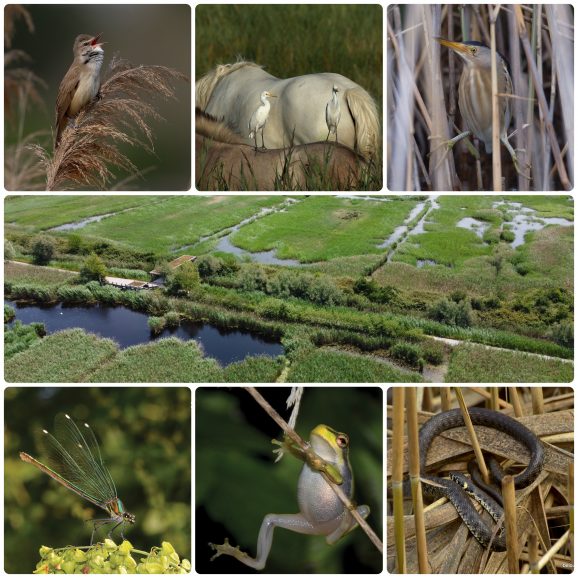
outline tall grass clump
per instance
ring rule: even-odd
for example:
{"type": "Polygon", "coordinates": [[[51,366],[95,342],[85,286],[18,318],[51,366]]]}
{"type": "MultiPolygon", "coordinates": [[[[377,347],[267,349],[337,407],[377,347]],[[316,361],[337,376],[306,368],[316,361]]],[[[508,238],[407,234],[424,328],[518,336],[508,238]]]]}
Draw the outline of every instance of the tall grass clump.
{"type": "Polygon", "coordinates": [[[152,335],[158,335],[162,333],[166,327],[166,321],[164,317],[160,317],[150,316],[147,322],[152,335]]]}
{"type": "Polygon", "coordinates": [[[14,308],[8,305],[4,305],[4,324],[9,323],[14,320],[16,313],[14,308]]]}
{"type": "Polygon", "coordinates": [[[48,303],[56,301],[56,290],[52,287],[47,287],[39,285],[27,284],[10,284],[9,287],[5,286],[5,296],[16,301],[29,301],[39,303],[48,303]]]}
{"type": "Polygon", "coordinates": [[[45,325],[41,323],[33,323],[24,325],[18,319],[15,324],[4,332],[4,357],[5,361],[16,354],[29,348],[35,342],[46,335],[45,325]]]}
{"type": "Polygon", "coordinates": [[[94,303],[96,300],[89,288],[82,286],[62,286],[57,289],[56,294],[57,299],[63,303],[68,304],[81,304],[94,303]]]}

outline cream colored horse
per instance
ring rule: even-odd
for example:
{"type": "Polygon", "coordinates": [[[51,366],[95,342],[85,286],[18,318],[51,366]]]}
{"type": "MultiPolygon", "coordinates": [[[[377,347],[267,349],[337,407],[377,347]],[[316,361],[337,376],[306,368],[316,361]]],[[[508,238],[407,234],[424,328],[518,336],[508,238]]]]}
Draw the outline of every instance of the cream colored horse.
{"type": "Polygon", "coordinates": [[[327,183],[327,190],[352,190],[356,187],[360,167],[365,165],[363,158],[352,150],[340,144],[331,142],[321,142],[295,146],[284,149],[268,149],[255,151],[254,146],[245,144],[244,140],[222,123],[196,108],[195,155],[195,178],[197,189],[202,190],[274,190],[279,187],[306,190],[307,182],[307,175],[313,171],[317,177],[323,175],[322,183],[327,183]]]}
{"type": "Polygon", "coordinates": [[[273,148],[287,148],[291,143],[298,145],[326,140],[327,126],[325,116],[326,105],[333,93],[333,86],[338,87],[341,115],[338,129],[339,142],[358,152],[367,159],[373,156],[378,148],[380,125],[376,104],[365,90],[350,79],[335,73],[317,73],[286,79],[279,79],[264,71],[261,66],[251,62],[241,61],[234,64],[219,65],[196,82],[196,107],[214,117],[224,121],[232,130],[243,137],[246,144],[250,144],[248,126],[251,116],[259,105],[261,92],[268,91],[277,96],[271,107],[264,131],[267,146],[273,148]]]}

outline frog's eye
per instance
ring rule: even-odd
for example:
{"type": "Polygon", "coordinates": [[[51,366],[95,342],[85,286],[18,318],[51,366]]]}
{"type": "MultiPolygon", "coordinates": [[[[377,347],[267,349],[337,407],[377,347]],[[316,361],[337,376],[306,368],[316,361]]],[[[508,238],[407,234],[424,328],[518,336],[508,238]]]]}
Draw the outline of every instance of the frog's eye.
{"type": "Polygon", "coordinates": [[[336,438],[336,442],[339,447],[344,448],[348,447],[349,443],[349,437],[344,434],[339,434],[336,438]]]}

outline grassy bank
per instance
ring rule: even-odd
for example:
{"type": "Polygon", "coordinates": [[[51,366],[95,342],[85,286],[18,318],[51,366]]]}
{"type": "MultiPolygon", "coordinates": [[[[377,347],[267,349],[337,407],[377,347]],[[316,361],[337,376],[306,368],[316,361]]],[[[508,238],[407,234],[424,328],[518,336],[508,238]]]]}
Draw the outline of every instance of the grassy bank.
{"type": "Polygon", "coordinates": [[[481,346],[467,344],[456,347],[451,355],[449,369],[445,379],[446,383],[480,383],[484,382],[507,383],[542,383],[546,382],[561,383],[571,383],[574,378],[574,364],[555,359],[546,359],[517,352],[489,350],[481,346]]]}

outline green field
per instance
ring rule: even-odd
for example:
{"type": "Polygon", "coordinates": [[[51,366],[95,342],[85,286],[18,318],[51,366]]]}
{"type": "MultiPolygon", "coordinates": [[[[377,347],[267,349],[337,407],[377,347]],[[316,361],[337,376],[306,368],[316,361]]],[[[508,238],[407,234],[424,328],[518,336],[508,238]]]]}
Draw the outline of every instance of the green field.
{"type": "Polygon", "coordinates": [[[490,350],[482,346],[468,344],[456,347],[451,356],[449,369],[444,381],[451,383],[478,383],[485,382],[508,383],[539,383],[543,382],[564,383],[571,383],[574,378],[574,364],[555,359],[547,359],[518,352],[490,350]]]}
{"type": "Polygon", "coordinates": [[[44,230],[64,224],[78,221],[85,218],[124,210],[130,208],[161,203],[170,198],[166,196],[93,196],[64,195],[60,196],[7,196],[4,203],[5,215],[5,225],[12,224],[23,226],[28,226],[35,230],[44,230]]]}
{"type": "Polygon", "coordinates": [[[350,353],[334,351],[318,350],[298,359],[291,367],[288,375],[287,382],[304,383],[310,382],[315,383],[356,383],[420,382],[423,378],[417,373],[398,369],[387,363],[362,356],[351,355],[350,353]]]}
{"type": "Polygon", "coordinates": [[[75,344],[65,333],[33,340],[23,335],[12,360],[6,361],[7,375],[28,381],[172,381],[273,382],[279,379],[295,382],[389,382],[420,381],[423,364],[448,365],[447,381],[564,381],[572,377],[573,365],[540,357],[573,358],[573,227],[553,225],[527,233],[521,247],[511,247],[512,205],[491,206],[497,201],[518,202],[535,211],[532,218],[555,217],[573,220],[573,200],[566,196],[508,197],[479,196],[385,197],[381,200],[327,196],[252,196],[162,196],[146,197],[68,197],[62,196],[8,197],[5,203],[6,240],[10,242],[11,259],[29,264],[5,263],[5,296],[31,302],[98,303],[132,308],[157,318],[168,314],[225,328],[267,333],[281,340],[287,351],[284,359],[252,358],[225,368],[198,352],[193,342],[160,341],[119,351],[116,345],[103,364],[103,343],[90,337],[75,344]],[[196,256],[197,284],[193,292],[175,297],[169,289],[150,292],[124,292],[94,283],[84,286],[78,273],[91,253],[98,254],[109,275],[147,279],[148,271],[184,252],[196,256]],[[46,221],[53,225],[125,208],[131,209],[70,232],[46,232],[46,221]],[[33,266],[35,237],[40,230],[53,241],[54,252],[49,267],[33,266]],[[277,257],[298,260],[303,266],[285,267],[250,262],[252,253],[274,250],[277,257]],[[220,238],[245,219],[253,219],[230,235],[230,242],[245,252],[240,256],[225,255],[215,250],[220,238]],[[425,214],[424,233],[408,235],[406,230],[386,249],[377,247],[403,226],[414,227],[425,214]],[[455,226],[464,217],[474,218],[488,225],[483,236],[455,226]],[[456,339],[464,343],[456,348],[434,348],[430,336],[456,339]],[[76,353],[84,358],[79,367],[63,368],[57,359],[71,359],[76,353]],[[418,259],[436,263],[417,268],[418,259]],[[34,361],[17,367],[34,353],[34,361]],[[68,347],[66,355],[59,356],[59,347],[68,347]]]}
{"type": "Polygon", "coordinates": [[[234,244],[250,252],[256,252],[277,249],[277,256],[281,258],[297,259],[303,262],[328,261],[334,258],[383,253],[382,249],[377,248],[409,214],[418,201],[411,199],[400,199],[389,202],[375,202],[342,198],[315,196],[293,206],[288,210],[257,221],[242,228],[231,238],[234,244]]]}

